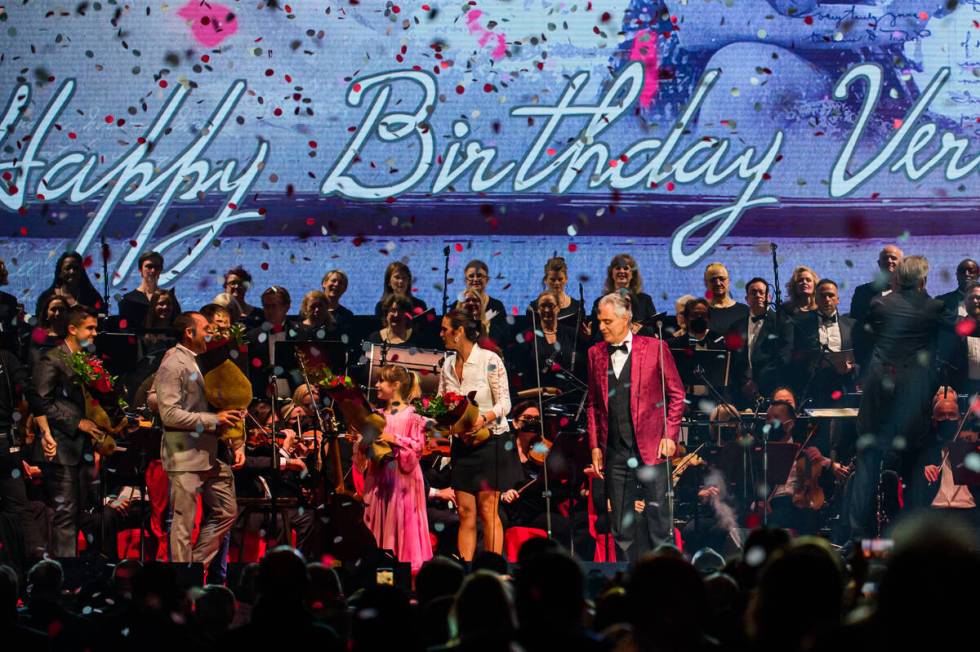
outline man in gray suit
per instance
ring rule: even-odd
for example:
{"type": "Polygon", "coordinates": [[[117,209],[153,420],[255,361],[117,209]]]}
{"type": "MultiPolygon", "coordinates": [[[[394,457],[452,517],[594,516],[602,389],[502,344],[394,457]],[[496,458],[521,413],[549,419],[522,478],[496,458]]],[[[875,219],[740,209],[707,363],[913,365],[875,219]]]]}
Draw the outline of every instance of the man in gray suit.
{"type": "Polygon", "coordinates": [[[175,347],[167,351],[155,376],[154,388],[164,431],[161,447],[162,463],[170,478],[170,498],[173,515],[170,535],[171,559],[175,562],[202,562],[206,567],[217,552],[222,538],[233,526],[237,511],[232,468],[240,468],[245,463],[244,445],[235,448],[232,466],[221,460],[219,453],[219,428],[240,423],[244,415],[238,410],[211,411],[205,395],[203,377],[196,360],[197,355],[206,351],[206,337],[209,332],[208,320],[198,312],[184,312],[175,319],[174,328],[180,341],[175,347]],[[192,550],[191,539],[196,513],[198,492],[208,513],[201,526],[198,540],[192,550]]]}

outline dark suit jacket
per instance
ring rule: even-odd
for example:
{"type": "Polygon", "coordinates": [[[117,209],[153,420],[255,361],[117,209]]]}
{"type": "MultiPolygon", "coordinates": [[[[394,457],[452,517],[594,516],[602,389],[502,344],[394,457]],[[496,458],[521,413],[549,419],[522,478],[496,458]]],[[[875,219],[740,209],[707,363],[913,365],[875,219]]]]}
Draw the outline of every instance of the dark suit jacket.
{"type": "Polygon", "coordinates": [[[16,297],[8,293],[0,291],[0,347],[12,351],[18,351],[18,338],[21,325],[19,306],[16,297]]]}
{"type": "Polygon", "coordinates": [[[920,354],[924,353],[931,358],[935,353],[938,333],[946,323],[943,304],[926,293],[914,290],[900,290],[872,299],[868,322],[873,343],[872,364],[901,366],[916,362],[920,354]]]}
{"type": "MultiPolygon", "coordinates": [[[[781,357],[785,366],[785,378],[802,401],[804,391],[808,398],[815,398],[819,407],[833,403],[830,398],[834,391],[839,390],[845,393],[853,388],[853,380],[856,374],[840,375],[832,368],[822,364],[821,355],[823,350],[819,336],[821,318],[817,311],[798,313],[785,322],[781,357]]],[[[838,325],[840,330],[842,351],[853,350],[853,339],[855,320],[838,312],[838,325]]]]}
{"type": "Polygon", "coordinates": [[[957,288],[950,292],[937,296],[936,300],[942,302],[948,319],[955,319],[958,314],[959,307],[962,303],[965,297],[964,293],[957,288]]]}
{"type": "MultiPolygon", "coordinates": [[[[632,317],[633,322],[639,323],[656,314],[657,312],[653,299],[648,294],[640,292],[636,294],[630,293],[632,317]]],[[[602,341],[602,336],[599,330],[598,317],[598,306],[601,296],[594,301],[589,319],[592,327],[593,340],[597,342],[602,341]]],[[[651,325],[647,325],[640,330],[639,334],[652,337],[657,334],[657,330],[655,326],[651,325]]]]}
{"type": "MultiPolygon", "coordinates": [[[[671,354],[666,344],[655,338],[633,335],[630,359],[631,385],[630,389],[632,417],[635,437],[641,458],[646,465],[660,461],[658,454],[660,441],[664,437],[677,441],[685,405],[685,390],[671,354]],[[660,361],[662,352],[663,370],[667,396],[663,395],[660,361]],[[661,403],[667,399],[667,413],[666,433],[661,403]]],[[[609,355],[606,342],[602,342],[590,347],[588,355],[589,376],[587,402],[588,429],[590,448],[605,448],[608,434],[608,385],[609,355]]]]}
{"type": "Polygon", "coordinates": [[[57,443],[56,463],[71,466],[80,464],[84,451],[91,449],[89,436],[78,429],[79,422],[85,417],[85,399],[81,386],[74,381],[75,374],[69,368],[65,358],[68,352],[64,344],[60,344],[42,357],[34,369],[33,376],[34,387],[44,413],[47,417],[53,437],[57,443]]]}
{"type": "MultiPolygon", "coordinates": [[[[966,393],[971,394],[980,388],[980,382],[969,380],[969,368],[967,336],[958,334],[955,327],[948,327],[944,326],[940,332],[938,349],[939,365],[939,379],[943,384],[951,386],[959,393],[966,393]]],[[[971,331],[972,337],[980,337],[980,323],[971,331]]]]}
{"type": "MultiPolygon", "coordinates": [[[[759,393],[768,395],[781,383],[782,362],[780,355],[782,332],[776,312],[768,311],[752,351],[751,368],[749,364],[748,345],[748,317],[733,324],[726,340],[733,354],[732,371],[733,385],[737,396],[747,381],[752,380],[755,384],[759,393]]],[[[739,397],[750,400],[755,397],[739,397]]]]}

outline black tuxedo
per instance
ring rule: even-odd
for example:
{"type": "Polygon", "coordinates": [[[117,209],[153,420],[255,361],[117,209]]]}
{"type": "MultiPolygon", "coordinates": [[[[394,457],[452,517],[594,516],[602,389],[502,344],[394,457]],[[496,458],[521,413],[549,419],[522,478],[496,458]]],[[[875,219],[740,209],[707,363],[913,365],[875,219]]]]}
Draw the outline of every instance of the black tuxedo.
{"type": "Polygon", "coordinates": [[[980,337],[980,323],[977,323],[969,335],[963,336],[957,333],[954,327],[943,327],[940,333],[938,353],[939,361],[939,379],[942,384],[951,386],[959,393],[973,394],[980,390],[980,380],[969,380],[969,368],[968,337],[980,337]]]}
{"type": "Polygon", "coordinates": [[[782,333],[779,319],[773,311],[767,311],[764,316],[763,323],[752,350],[750,367],[749,360],[748,336],[750,316],[734,323],[726,339],[732,353],[732,365],[733,393],[738,404],[752,401],[754,397],[741,395],[742,389],[749,380],[754,381],[758,393],[769,395],[781,382],[782,363],[779,354],[782,333]]]}
{"type": "MultiPolygon", "coordinates": [[[[823,318],[818,311],[798,312],[785,322],[782,345],[782,357],[786,366],[786,378],[799,398],[803,401],[803,395],[814,400],[818,406],[826,406],[834,403],[830,395],[836,391],[846,392],[852,390],[854,374],[842,375],[822,359],[823,348],[820,341],[820,327],[823,318]]],[[[853,339],[855,319],[837,313],[837,321],[841,338],[841,351],[853,350],[853,339]]]]}
{"type": "Polygon", "coordinates": [[[948,319],[957,319],[959,308],[964,301],[965,295],[959,288],[936,297],[936,300],[942,302],[946,315],[948,319]]]}

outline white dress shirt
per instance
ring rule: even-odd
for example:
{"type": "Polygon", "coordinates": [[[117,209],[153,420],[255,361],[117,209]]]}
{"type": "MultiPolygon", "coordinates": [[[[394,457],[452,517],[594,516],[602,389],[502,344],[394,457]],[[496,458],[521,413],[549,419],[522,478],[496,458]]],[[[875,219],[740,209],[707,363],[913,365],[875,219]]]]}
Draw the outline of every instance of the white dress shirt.
{"type": "Polygon", "coordinates": [[[451,352],[445,359],[439,381],[438,394],[442,395],[449,392],[465,395],[475,391],[475,400],[482,416],[493,411],[497,418],[495,422],[486,424],[493,434],[501,434],[507,432],[509,428],[506,418],[511,408],[507,375],[502,360],[496,353],[482,348],[474,344],[469,356],[463,365],[463,378],[462,382],[457,378],[455,370],[456,352],[451,352]]]}
{"type": "Polygon", "coordinates": [[[842,339],[839,322],[839,316],[836,311],[832,316],[836,318],[834,322],[830,323],[824,321],[824,316],[818,312],[819,326],[819,338],[821,347],[833,352],[840,352],[842,349],[842,339]]]}
{"type": "Polygon", "coordinates": [[[752,354],[758,338],[765,322],[765,314],[763,314],[763,318],[757,321],[753,320],[753,315],[750,314],[748,319],[747,334],[747,345],[749,369],[751,369],[752,354]]]}
{"type": "Polygon", "coordinates": [[[626,352],[619,350],[612,353],[610,357],[610,361],[615,377],[618,379],[632,350],[632,341],[633,335],[631,331],[628,331],[626,338],[619,344],[625,344],[627,348],[626,352]]]}

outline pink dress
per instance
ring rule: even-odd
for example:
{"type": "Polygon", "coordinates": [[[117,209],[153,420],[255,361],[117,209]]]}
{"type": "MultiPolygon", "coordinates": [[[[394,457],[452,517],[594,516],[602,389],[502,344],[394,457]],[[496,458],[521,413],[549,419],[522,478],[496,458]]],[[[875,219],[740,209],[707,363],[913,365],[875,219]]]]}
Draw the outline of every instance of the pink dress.
{"type": "Polygon", "coordinates": [[[381,463],[368,461],[359,448],[355,447],[355,463],[360,468],[365,468],[364,483],[365,523],[374,535],[379,547],[392,550],[400,561],[410,563],[413,573],[419,570],[422,564],[433,557],[428,528],[424,479],[419,462],[425,439],[425,421],[409,406],[394,414],[386,414],[386,432],[394,436],[399,444],[394,450],[394,458],[381,463]]]}

